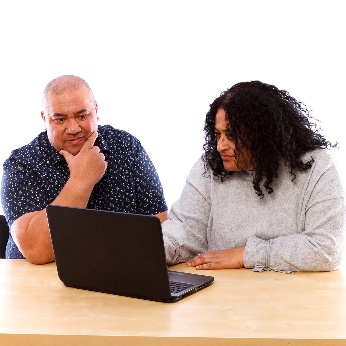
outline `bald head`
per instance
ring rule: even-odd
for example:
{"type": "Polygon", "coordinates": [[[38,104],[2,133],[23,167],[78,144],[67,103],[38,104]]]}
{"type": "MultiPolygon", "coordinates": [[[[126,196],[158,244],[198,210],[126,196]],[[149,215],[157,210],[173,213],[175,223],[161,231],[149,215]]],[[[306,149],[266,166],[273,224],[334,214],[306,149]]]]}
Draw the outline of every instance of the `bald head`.
{"type": "Polygon", "coordinates": [[[71,75],[63,75],[54,79],[48,83],[44,90],[43,94],[43,98],[42,103],[43,109],[44,111],[49,103],[49,98],[53,95],[61,95],[69,91],[77,91],[82,88],[86,88],[90,91],[90,95],[94,100],[94,96],[90,87],[87,82],[83,79],[77,76],[71,75]]]}
{"type": "Polygon", "coordinates": [[[59,152],[63,149],[74,155],[78,154],[84,144],[92,134],[98,130],[98,124],[99,118],[97,114],[98,107],[93,94],[88,84],[82,78],[70,75],[65,75],[56,78],[49,83],[44,90],[43,101],[43,109],[41,113],[41,117],[44,122],[48,138],[52,146],[59,152]]]}

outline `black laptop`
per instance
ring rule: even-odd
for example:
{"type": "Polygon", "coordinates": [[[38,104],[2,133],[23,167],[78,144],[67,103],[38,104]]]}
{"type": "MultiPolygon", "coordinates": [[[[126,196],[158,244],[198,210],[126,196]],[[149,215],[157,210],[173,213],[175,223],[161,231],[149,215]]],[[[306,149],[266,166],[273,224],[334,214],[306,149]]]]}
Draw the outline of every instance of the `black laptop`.
{"type": "Polygon", "coordinates": [[[165,302],[174,302],[211,284],[215,279],[211,276],[171,271],[167,270],[160,220],[154,216],[84,209],[49,205],[46,209],[59,278],[66,286],[132,297],[165,302]]]}

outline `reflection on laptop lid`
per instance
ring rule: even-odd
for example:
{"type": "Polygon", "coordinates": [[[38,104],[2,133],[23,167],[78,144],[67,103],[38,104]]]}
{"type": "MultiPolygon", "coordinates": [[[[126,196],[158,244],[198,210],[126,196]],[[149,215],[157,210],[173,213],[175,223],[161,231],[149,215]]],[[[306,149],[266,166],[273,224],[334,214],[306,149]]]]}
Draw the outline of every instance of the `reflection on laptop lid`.
{"type": "Polygon", "coordinates": [[[120,295],[165,302],[174,302],[211,284],[215,278],[208,276],[179,272],[167,271],[160,219],[154,216],[75,208],[49,205],[46,209],[59,278],[66,286],[120,295]]]}

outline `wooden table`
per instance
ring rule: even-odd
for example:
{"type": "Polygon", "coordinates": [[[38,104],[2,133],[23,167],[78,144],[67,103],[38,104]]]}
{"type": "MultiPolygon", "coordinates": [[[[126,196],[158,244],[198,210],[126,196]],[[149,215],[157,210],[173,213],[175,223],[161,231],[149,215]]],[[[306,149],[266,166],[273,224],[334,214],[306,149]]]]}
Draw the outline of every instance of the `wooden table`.
{"type": "MultiPolygon", "coordinates": [[[[78,345],[82,346],[95,345],[209,345],[263,345],[267,346],[278,345],[294,346],[303,345],[346,345],[346,269],[323,273],[301,273],[285,274],[274,272],[256,273],[249,269],[210,271],[204,272],[215,277],[215,282],[209,287],[174,304],[149,301],[64,287],[57,275],[55,263],[44,265],[33,265],[24,260],[15,260],[1,259],[0,264],[0,345],[78,345]]],[[[178,270],[196,272],[182,264],[172,268],[178,270]]]]}

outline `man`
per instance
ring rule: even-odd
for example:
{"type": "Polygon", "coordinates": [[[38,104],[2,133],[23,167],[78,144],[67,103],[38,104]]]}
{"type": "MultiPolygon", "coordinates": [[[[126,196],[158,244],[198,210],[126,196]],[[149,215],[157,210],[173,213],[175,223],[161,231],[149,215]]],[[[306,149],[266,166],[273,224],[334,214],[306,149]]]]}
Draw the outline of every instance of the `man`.
{"type": "Polygon", "coordinates": [[[167,218],[167,209],[160,180],[150,159],[138,140],[128,133],[115,129],[108,125],[98,126],[98,106],[91,89],[84,79],[70,75],[64,75],[53,80],[46,86],[43,96],[43,108],[41,115],[44,122],[46,131],[41,133],[29,144],[12,152],[10,157],[5,161],[1,191],[3,208],[11,233],[6,252],[6,258],[26,258],[30,263],[41,264],[55,261],[45,209],[47,204],[156,215],[163,223],[167,218]]]}

